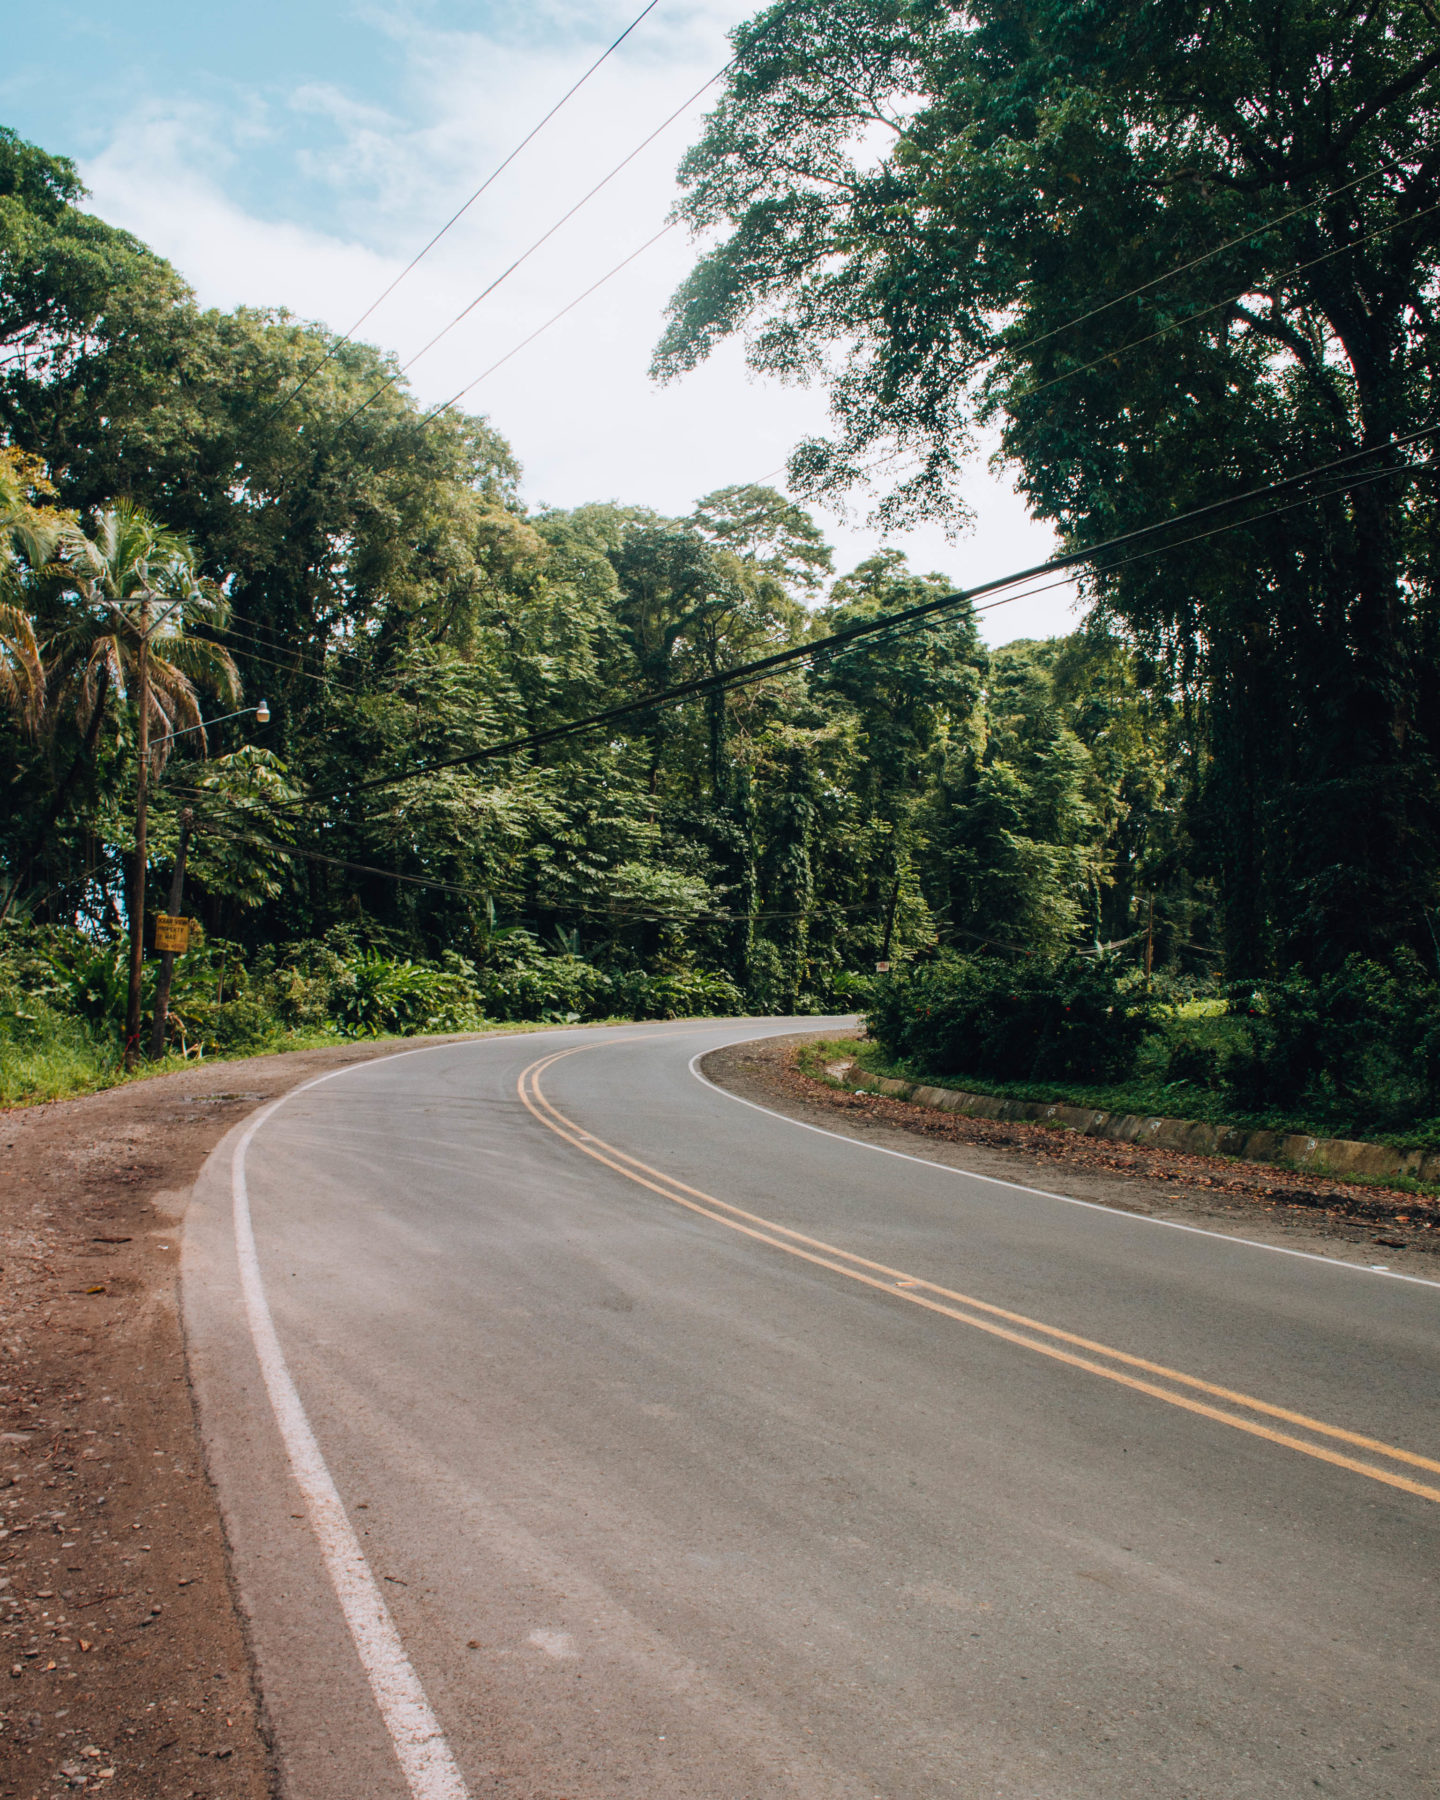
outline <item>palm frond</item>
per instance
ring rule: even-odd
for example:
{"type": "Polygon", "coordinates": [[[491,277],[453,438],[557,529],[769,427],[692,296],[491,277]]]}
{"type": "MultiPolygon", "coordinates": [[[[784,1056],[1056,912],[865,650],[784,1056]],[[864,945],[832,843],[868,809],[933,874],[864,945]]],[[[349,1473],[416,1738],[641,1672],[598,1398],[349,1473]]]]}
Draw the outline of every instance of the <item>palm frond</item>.
{"type": "Polygon", "coordinates": [[[182,673],[192,682],[207,688],[228,704],[238,704],[242,694],[239,673],[229,652],[222,646],[205,639],[176,635],[157,639],[152,650],[152,668],[162,658],[169,666],[182,673]]]}
{"type": "Polygon", "coordinates": [[[174,747],[174,733],[183,732],[194,735],[203,749],[206,745],[201,711],[193,685],[183,672],[167,661],[151,656],[149,675],[149,728],[153,740],[152,763],[157,770],[163,767],[174,747]]]}
{"type": "Polygon", "coordinates": [[[21,607],[0,602],[0,701],[14,716],[22,731],[30,737],[38,736],[45,719],[47,693],[44,667],[32,619],[21,607]]]}

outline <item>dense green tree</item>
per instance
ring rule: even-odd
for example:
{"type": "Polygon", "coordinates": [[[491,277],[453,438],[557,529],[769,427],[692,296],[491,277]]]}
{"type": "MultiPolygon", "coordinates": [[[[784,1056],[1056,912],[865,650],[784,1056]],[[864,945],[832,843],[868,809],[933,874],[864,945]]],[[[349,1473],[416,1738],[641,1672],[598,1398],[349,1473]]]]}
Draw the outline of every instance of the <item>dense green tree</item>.
{"type": "Polygon", "coordinates": [[[798,505],[770,487],[752,484],[719,489],[700,500],[692,516],[694,524],[709,540],[733,552],[757,572],[769,577],[783,589],[815,595],[833,570],[833,553],[813,519],[798,505]]]}
{"type": "Polygon", "coordinates": [[[1440,257],[1440,18],[1430,0],[1390,0],[1361,10],[1332,1],[1253,0],[1219,9],[1190,0],[983,0],[961,7],[943,0],[798,0],[740,27],[726,96],[683,166],[688,221],[718,238],[678,294],[656,366],[674,376],[741,330],[761,372],[828,383],[835,431],[797,450],[790,472],[813,497],[838,492],[886,465],[905,470],[880,503],[884,520],[960,511],[956,477],[979,424],[995,420],[1033,507],[1080,545],[1369,449],[1363,479],[1309,487],[1282,516],[1242,510],[1225,533],[1092,570],[1092,595],[1170,667],[1167,683],[1202,699],[1211,744],[1196,836],[1223,879],[1228,962],[1236,974],[1297,956],[1316,966],[1407,941],[1428,952],[1440,857],[1434,545],[1429,480],[1399,479],[1390,442],[1432,424],[1437,396],[1434,297],[1440,257]]]}
{"type": "MultiPolygon", "coordinates": [[[[883,549],[837,580],[820,530],[803,508],[764,485],[717,489],[683,519],[614,503],[528,512],[510,449],[488,421],[449,414],[427,423],[383,356],[281,313],[206,311],[127,239],[150,310],[115,342],[75,285],[73,356],[12,367],[0,400],[8,456],[9,558],[0,574],[23,605],[0,623],[7,697],[0,746],[20,801],[0,823],[6,885],[40,846],[23,898],[31,913],[103,935],[126,924],[125,861],[135,856],[135,646],[75,532],[87,520],[165,520],[146,555],[158,568],[179,533],[196,546],[186,579],[208,603],[161,645],[158,732],[200,721],[201,675],[233,673],[272,713],[186,735],[156,781],[146,859],[153,892],[175,857],[182,808],[194,814],[186,905],[222,941],[217,972],[301,943],[286,989],[302,1017],[309,974],[364,951],[347,1006],[357,1019],[396,1019],[431,990],[402,958],[454,958],[499,1006],[559,1013],[603,1004],[656,1006],[655,990],[769,1011],[850,1003],[875,960],[923,958],[948,942],[1133,938],[1140,893],[1158,887],[1163,920],[1182,883],[1184,781],[1165,725],[1174,710],[1158,665],[1143,681],[1134,647],[1102,635],[992,656],[964,606],[731,688],[723,677],[747,661],[948,593],[948,582],[883,549]],[[490,746],[695,677],[717,682],[701,695],[519,754],[489,755],[490,746]],[[39,731],[26,712],[24,616],[45,681],[39,731]],[[47,574],[37,521],[73,545],[47,574]]],[[[107,242],[63,169],[47,190],[48,230],[107,242]]]]}
{"type": "MultiPolygon", "coordinates": [[[[128,234],[107,225],[79,207],[85,191],[70,160],[50,155],[0,126],[0,406],[16,438],[43,443],[54,472],[63,473],[71,455],[70,421],[80,419],[85,436],[113,399],[132,408],[139,392],[160,392],[170,340],[169,321],[189,292],[171,267],[128,234]]],[[[111,483],[104,494],[124,493],[122,485],[111,483]]]]}

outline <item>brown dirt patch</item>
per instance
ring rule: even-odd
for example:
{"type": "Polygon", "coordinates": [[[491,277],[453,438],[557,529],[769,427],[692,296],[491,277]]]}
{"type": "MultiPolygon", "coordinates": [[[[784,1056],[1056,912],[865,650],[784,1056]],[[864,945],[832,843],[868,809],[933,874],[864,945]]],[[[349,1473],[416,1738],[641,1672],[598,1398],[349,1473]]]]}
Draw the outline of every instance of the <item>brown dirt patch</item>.
{"type": "Polygon", "coordinates": [[[1309,1238],[1311,1248],[1354,1246],[1364,1250],[1363,1260],[1435,1279],[1440,1248],[1440,1206],[1433,1201],[1373,1186],[1327,1181],[1317,1189],[1315,1177],[1263,1165],[1108,1142],[1063,1128],[965,1117],[882,1096],[858,1094],[809,1076],[796,1065],[798,1049],[834,1034],[806,1033],[711,1052],[702,1065],[710,1079],[766,1106],[861,1139],[912,1149],[915,1137],[927,1140],[927,1154],[954,1166],[1116,1207],[1184,1220],[1277,1242],[1309,1238]]]}
{"type": "Polygon", "coordinates": [[[98,1790],[156,1800],[261,1800],[273,1791],[270,1757],[241,1619],[231,1590],[220,1513],[201,1461],[180,1325],[178,1286],[181,1216],[188,1192],[209,1150],[244,1113],[320,1071],[386,1054],[394,1046],[368,1043],[204,1066],[70,1101],[0,1112],[0,1679],[0,1795],[26,1798],[98,1790]]]}

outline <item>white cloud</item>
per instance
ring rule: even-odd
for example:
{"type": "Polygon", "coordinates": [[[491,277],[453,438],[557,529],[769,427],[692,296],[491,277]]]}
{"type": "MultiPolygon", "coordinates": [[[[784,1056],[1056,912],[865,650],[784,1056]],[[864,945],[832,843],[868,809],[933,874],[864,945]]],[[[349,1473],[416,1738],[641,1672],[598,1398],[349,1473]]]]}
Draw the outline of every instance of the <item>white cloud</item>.
{"type": "MultiPolygon", "coordinates": [[[[197,107],[156,102],[137,110],[84,170],[98,212],[142,237],[178,266],[206,305],[276,305],[347,327],[582,69],[595,50],[539,49],[473,32],[434,34],[389,15],[396,64],[394,110],[359,103],[332,87],[310,84],[223,121],[197,107]],[[263,140],[267,167],[288,154],[297,192],[272,195],[276,213],[303,190],[330,196],[316,219],[261,217],[235,200],[237,164],[263,140]]],[[[472,393],[465,404],[490,415],[523,460],[529,498],[561,506],[614,497],[681,514],[711,488],[770,475],[799,438],[824,428],[824,395],[751,380],[733,344],[684,381],[658,390],[645,373],[667,297],[690,266],[693,251],[675,231],[472,393]]],[[[366,325],[364,334],[408,357],[725,60],[723,33],[742,8],[698,5],[657,36],[640,33],[592,80],[366,325]]],[[[443,401],[659,228],[674,198],[673,169],[704,113],[698,104],[414,368],[412,384],[424,403],[443,401]]],[[[965,584],[1044,560],[1054,540],[980,461],[966,487],[977,529],[956,545],[937,529],[892,538],[920,569],[939,569],[965,584]]],[[[1068,591],[1015,603],[987,616],[986,634],[993,642],[1073,628],[1068,591]]],[[[844,567],[874,549],[874,534],[825,516],[844,567]]]]}
{"type": "Polygon", "coordinates": [[[394,273],[391,261],[360,243],[326,235],[307,226],[257,218],[226,197],[216,163],[225,159],[195,154],[203,144],[204,122],[185,111],[140,116],[83,170],[95,211],[141,238],[172,262],[196,290],[202,304],[227,309],[240,305],[283,306],[306,318],[334,319],[343,310],[347,293],[371,295],[394,273]]]}

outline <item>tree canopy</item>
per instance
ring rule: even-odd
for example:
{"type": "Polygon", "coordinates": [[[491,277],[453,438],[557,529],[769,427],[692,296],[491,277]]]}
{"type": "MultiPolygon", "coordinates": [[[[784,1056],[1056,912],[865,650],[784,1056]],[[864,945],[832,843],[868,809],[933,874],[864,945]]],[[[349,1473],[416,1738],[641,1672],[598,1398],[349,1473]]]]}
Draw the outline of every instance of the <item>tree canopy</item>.
{"type": "MultiPolygon", "coordinates": [[[[125,609],[127,543],[192,595],[154,649],[153,729],[179,732],[155,766],[146,875],[156,902],[191,822],[186,908],[204,924],[217,989],[264,962],[298,1018],[322,966],[346,1017],[423,1020],[435,982],[462,981],[504,1016],[593,1016],[607,1008],[805,1010],[855,1005],[878,962],[922,962],[951,953],[1150,962],[1181,982],[1336,960],[1385,932],[1414,945],[1434,908],[1433,534],[1421,480],[1352,488],[1088,575],[1094,611],[1068,638],[988,649],[963,601],[907,623],[898,614],[953,590],[884,542],[842,572],[809,505],[764,483],[718,488],[675,517],[619,501],[534,509],[497,423],[453,411],[424,415],[384,354],[282,311],[204,309],[165,262],[90,214],[71,166],[7,134],[0,138],[0,868],[10,919],[72,928],[75,969],[126,922],[139,728],[125,609]],[[736,683],[735,670],[864,621],[883,630],[736,683]],[[622,702],[645,701],[621,720],[492,755],[622,702]],[[692,680],[710,685],[671,705],[647,697],[692,680]],[[237,702],[269,710],[189,731],[237,702]]],[[[1404,58],[1363,81],[1412,84],[1383,102],[1337,166],[1305,165],[1295,144],[1264,182],[1266,113],[1230,144],[1216,120],[1246,115],[1262,13],[1246,12],[1227,50],[1210,15],[1191,14],[1192,59],[1163,61],[1178,10],[798,3],[742,27],[726,97],[686,165],[691,218],[717,235],[679,299],[660,360],[672,372],[744,328],[759,366],[830,383],[836,433],[796,452],[793,490],[824,500],[880,456],[901,455],[886,518],[945,512],[968,440],[994,427],[1035,508],[1077,544],[1385,440],[1422,424],[1431,382],[1425,179],[1394,112],[1428,93],[1404,58]],[[1323,270],[1355,280],[1393,380],[1373,397],[1321,290],[1323,270]],[[1285,281],[1260,281],[1344,240],[1358,247],[1285,281]],[[1366,154],[1389,163],[1316,209],[1366,154]]],[[[1333,77],[1354,121],[1365,111],[1346,66],[1333,77]]]]}
{"type": "Polygon", "coordinates": [[[773,7],[739,29],[725,96],[682,166],[684,217],[711,241],[674,301],[655,367],[673,378],[739,332],[758,371],[827,385],[835,429],[791,457],[794,483],[815,499],[881,478],[880,523],[959,514],[958,475],[982,428],[992,427],[1034,510],[1077,547],[1348,458],[1344,468],[1295,489],[1284,509],[1241,507],[1221,531],[1092,568],[1087,582],[1101,612],[1159,663],[1203,724],[1207,751],[1193,811],[1197,848],[1221,882],[1228,961],[1237,975],[1298,959],[1312,967],[1404,943],[1431,952],[1440,862],[1433,475],[1425,466],[1437,413],[1435,298],[1440,271],[1440,15],[1430,0],[1388,0],[1369,8],[1263,0],[1219,8],[1189,0],[1091,0],[1087,2],[802,0],[773,7]]]}

